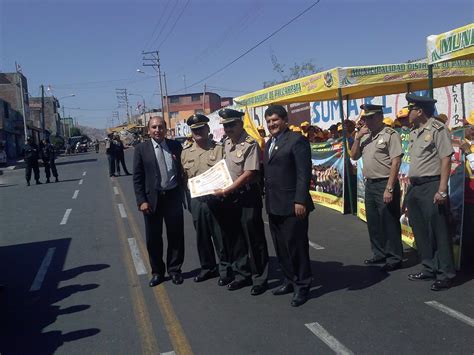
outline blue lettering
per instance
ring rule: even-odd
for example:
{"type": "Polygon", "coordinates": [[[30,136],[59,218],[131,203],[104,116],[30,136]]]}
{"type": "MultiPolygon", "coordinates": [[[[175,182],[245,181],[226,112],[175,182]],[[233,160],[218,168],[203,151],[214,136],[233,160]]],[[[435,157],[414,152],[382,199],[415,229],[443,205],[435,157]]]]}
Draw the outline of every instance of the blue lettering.
{"type": "Polygon", "coordinates": [[[387,98],[386,96],[382,96],[382,105],[384,106],[383,111],[384,115],[387,115],[392,113],[392,107],[388,107],[387,104],[387,98]]]}
{"type": "Polygon", "coordinates": [[[357,102],[354,98],[353,100],[349,100],[348,117],[351,117],[353,112],[354,112],[354,116],[358,116],[359,114],[359,105],[358,107],[357,102]]]}
{"type": "Polygon", "coordinates": [[[321,108],[322,121],[325,122],[329,122],[331,118],[330,105],[328,101],[326,101],[322,103],[321,108]],[[326,106],[326,108],[327,114],[325,114],[324,106],[326,106]]]}
{"type": "Polygon", "coordinates": [[[321,102],[314,102],[313,105],[313,111],[315,115],[314,120],[313,118],[313,123],[319,123],[320,121],[320,116],[318,108],[319,106],[320,108],[321,102]]]}

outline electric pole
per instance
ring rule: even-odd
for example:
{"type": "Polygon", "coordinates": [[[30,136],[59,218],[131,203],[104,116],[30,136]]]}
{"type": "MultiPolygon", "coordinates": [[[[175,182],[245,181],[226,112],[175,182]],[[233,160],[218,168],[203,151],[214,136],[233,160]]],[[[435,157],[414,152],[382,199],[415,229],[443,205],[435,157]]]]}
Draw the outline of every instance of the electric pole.
{"type": "Polygon", "coordinates": [[[128,98],[127,89],[116,89],[116,94],[118,102],[118,107],[120,108],[124,108],[126,109],[127,119],[127,124],[130,124],[130,118],[129,105],[128,98]]]}
{"type": "Polygon", "coordinates": [[[166,112],[168,117],[169,125],[169,129],[171,135],[171,119],[169,109],[169,101],[167,88],[166,73],[164,72],[163,74],[165,90],[166,104],[166,112]]]}
{"type": "Polygon", "coordinates": [[[44,139],[46,138],[45,129],[45,111],[44,92],[44,85],[42,85],[40,86],[41,90],[41,122],[42,134],[42,138],[44,139]]]}
{"type": "MultiPolygon", "coordinates": [[[[164,118],[163,101],[163,91],[161,75],[161,69],[160,64],[159,51],[152,51],[150,52],[142,52],[143,58],[143,66],[149,66],[153,67],[153,68],[158,75],[160,92],[161,100],[161,109],[162,115],[164,118]]],[[[171,123],[170,118],[168,113],[168,126],[172,127],[171,126],[171,123]]]]}

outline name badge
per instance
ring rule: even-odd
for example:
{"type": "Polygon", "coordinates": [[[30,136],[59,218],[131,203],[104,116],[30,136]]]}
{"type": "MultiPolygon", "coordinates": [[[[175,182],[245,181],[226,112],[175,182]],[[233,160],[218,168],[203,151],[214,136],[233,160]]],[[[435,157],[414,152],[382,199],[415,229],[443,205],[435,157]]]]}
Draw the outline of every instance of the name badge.
{"type": "Polygon", "coordinates": [[[431,139],[431,135],[430,134],[426,134],[424,137],[424,141],[427,142],[429,142],[431,139]]]}

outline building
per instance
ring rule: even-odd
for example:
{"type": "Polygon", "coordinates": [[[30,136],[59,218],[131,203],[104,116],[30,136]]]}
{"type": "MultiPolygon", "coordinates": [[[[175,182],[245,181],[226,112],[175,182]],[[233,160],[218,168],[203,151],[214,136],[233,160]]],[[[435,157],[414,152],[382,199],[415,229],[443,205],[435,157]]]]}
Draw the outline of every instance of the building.
{"type": "Polygon", "coordinates": [[[54,97],[44,97],[43,99],[40,97],[30,97],[29,100],[30,115],[30,119],[34,122],[34,127],[40,127],[44,132],[44,136],[48,138],[51,135],[55,135],[57,136],[62,135],[61,122],[60,116],[58,112],[59,104],[58,100],[54,97]],[[44,103],[44,123],[42,116],[42,99],[44,103]]]}

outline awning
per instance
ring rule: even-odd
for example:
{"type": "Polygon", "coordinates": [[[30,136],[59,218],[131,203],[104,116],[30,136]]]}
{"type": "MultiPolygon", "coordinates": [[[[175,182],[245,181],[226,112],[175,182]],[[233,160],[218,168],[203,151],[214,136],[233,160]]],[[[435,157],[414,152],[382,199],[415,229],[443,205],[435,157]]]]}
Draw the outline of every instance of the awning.
{"type": "Polygon", "coordinates": [[[427,37],[427,54],[428,64],[433,64],[447,61],[465,59],[474,59],[474,22],[465,26],[440,34],[427,37]]]}

